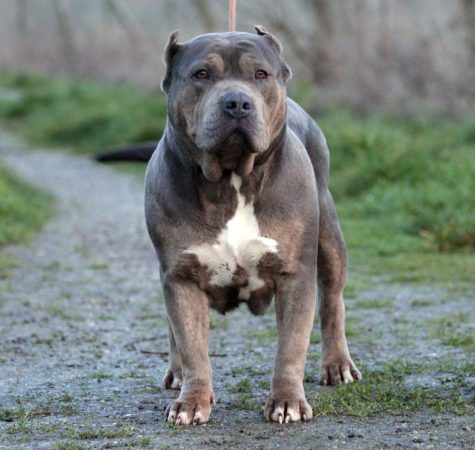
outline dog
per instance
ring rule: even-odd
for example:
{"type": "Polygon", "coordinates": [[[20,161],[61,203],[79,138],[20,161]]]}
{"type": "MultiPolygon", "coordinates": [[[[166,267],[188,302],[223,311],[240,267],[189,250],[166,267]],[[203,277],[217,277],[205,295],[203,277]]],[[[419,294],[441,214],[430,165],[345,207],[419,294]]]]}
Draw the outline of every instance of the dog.
{"type": "Polygon", "coordinates": [[[179,44],[177,31],[171,34],[165,52],[166,73],[161,87],[168,97],[168,120],[164,134],[149,161],[145,178],[145,211],[147,228],[158,257],[169,326],[170,360],[164,383],[165,388],[180,389],[179,397],[168,406],[165,419],[176,424],[200,424],[208,422],[214,398],[211,367],[208,352],[209,308],[225,313],[244,302],[255,315],[262,314],[274,298],[278,333],[278,345],[270,391],[263,411],[269,421],[284,423],[312,420],[312,410],[305,397],[303,382],[306,354],[313,325],[318,287],[323,352],[320,379],[324,386],[361,380],[362,376],[350,356],[346,339],[343,294],[347,268],[345,244],[328,187],[329,153],[324,135],[310,116],[286,95],[286,84],[291,77],[291,70],[282,57],[282,47],[277,38],[261,26],[256,26],[256,34],[240,32],[205,34],[179,44]]]}

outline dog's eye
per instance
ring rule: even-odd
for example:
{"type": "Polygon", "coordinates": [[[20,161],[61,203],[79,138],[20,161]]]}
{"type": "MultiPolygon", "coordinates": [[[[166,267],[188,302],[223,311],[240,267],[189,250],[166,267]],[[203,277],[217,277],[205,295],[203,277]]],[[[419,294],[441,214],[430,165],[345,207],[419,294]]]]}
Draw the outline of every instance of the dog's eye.
{"type": "Polygon", "coordinates": [[[207,79],[210,77],[209,72],[203,69],[199,70],[192,76],[195,78],[201,80],[207,79]]]}
{"type": "Polygon", "coordinates": [[[257,70],[255,73],[255,79],[262,80],[268,79],[269,75],[266,71],[262,70],[257,70]]]}

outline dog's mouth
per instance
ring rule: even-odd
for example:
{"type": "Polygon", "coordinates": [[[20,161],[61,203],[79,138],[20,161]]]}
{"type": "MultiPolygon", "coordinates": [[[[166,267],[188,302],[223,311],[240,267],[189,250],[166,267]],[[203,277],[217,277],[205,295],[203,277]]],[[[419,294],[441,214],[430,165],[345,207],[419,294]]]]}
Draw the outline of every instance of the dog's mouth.
{"type": "Polygon", "coordinates": [[[228,135],[213,151],[204,151],[200,165],[205,176],[209,180],[215,182],[220,180],[223,175],[223,171],[232,171],[242,177],[248,176],[251,172],[254,166],[254,162],[257,151],[254,151],[250,145],[248,137],[238,129],[228,135]]]}
{"type": "Polygon", "coordinates": [[[217,149],[216,153],[219,162],[223,169],[235,170],[239,165],[242,158],[250,154],[257,153],[252,144],[247,133],[240,127],[236,127],[236,129],[228,136],[224,139],[217,149]]]}
{"type": "Polygon", "coordinates": [[[263,135],[262,121],[257,116],[253,115],[245,118],[232,119],[228,118],[220,118],[205,121],[195,134],[190,134],[199,152],[199,163],[206,178],[211,181],[218,181],[222,176],[224,170],[232,171],[242,177],[248,176],[253,168],[256,155],[266,148],[267,136],[263,135]]]}

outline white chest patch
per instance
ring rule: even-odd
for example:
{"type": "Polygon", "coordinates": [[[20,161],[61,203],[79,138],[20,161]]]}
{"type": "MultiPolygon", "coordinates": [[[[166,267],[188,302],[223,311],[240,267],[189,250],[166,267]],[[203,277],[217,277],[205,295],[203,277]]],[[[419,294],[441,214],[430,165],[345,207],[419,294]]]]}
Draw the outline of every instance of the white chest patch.
{"type": "Polygon", "coordinates": [[[233,173],[229,183],[236,189],[238,205],[234,214],[217,237],[214,244],[202,244],[190,247],[184,252],[195,254],[201,264],[206,265],[212,273],[210,284],[215,286],[222,287],[231,286],[233,275],[239,265],[244,269],[248,277],[248,285],[239,289],[239,299],[246,300],[250,298],[251,292],[264,286],[264,281],[258,277],[258,264],[263,255],[267,253],[277,253],[278,242],[260,235],[257,219],[254,213],[254,206],[252,202],[246,204],[244,196],[240,192],[242,178],[233,173]]]}

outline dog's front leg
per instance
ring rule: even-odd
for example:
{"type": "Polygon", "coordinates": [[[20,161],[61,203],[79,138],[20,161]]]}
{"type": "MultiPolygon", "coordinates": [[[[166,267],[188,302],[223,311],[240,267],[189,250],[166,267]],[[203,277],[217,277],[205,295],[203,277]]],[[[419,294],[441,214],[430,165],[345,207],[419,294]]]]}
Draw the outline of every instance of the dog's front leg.
{"type": "MultiPolygon", "coordinates": [[[[265,415],[268,420],[279,422],[293,422],[301,420],[310,420],[312,416],[312,409],[306,400],[303,386],[304,370],[308,345],[313,323],[316,299],[316,279],[313,271],[309,274],[294,276],[284,276],[278,281],[275,301],[278,332],[278,346],[271,386],[271,392],[265,406],[265,415]]],[[[310,272],[307,267],[306,272],[310,272]]]]}
{"type": "Polygon", "coordinates": [[[208,300],[206,295],[196,285],[189,283],[164,280],[164,295],[169,320],[182,366],[183,382],[179,398],[171,403],[167,409],[167,420],[177,424],[196,424],[208,422],[211,410],[211,405],[214,401],[214,396],[212,388],[212,371],[208,353],[208,339],[209,325],[208,300]]]}

